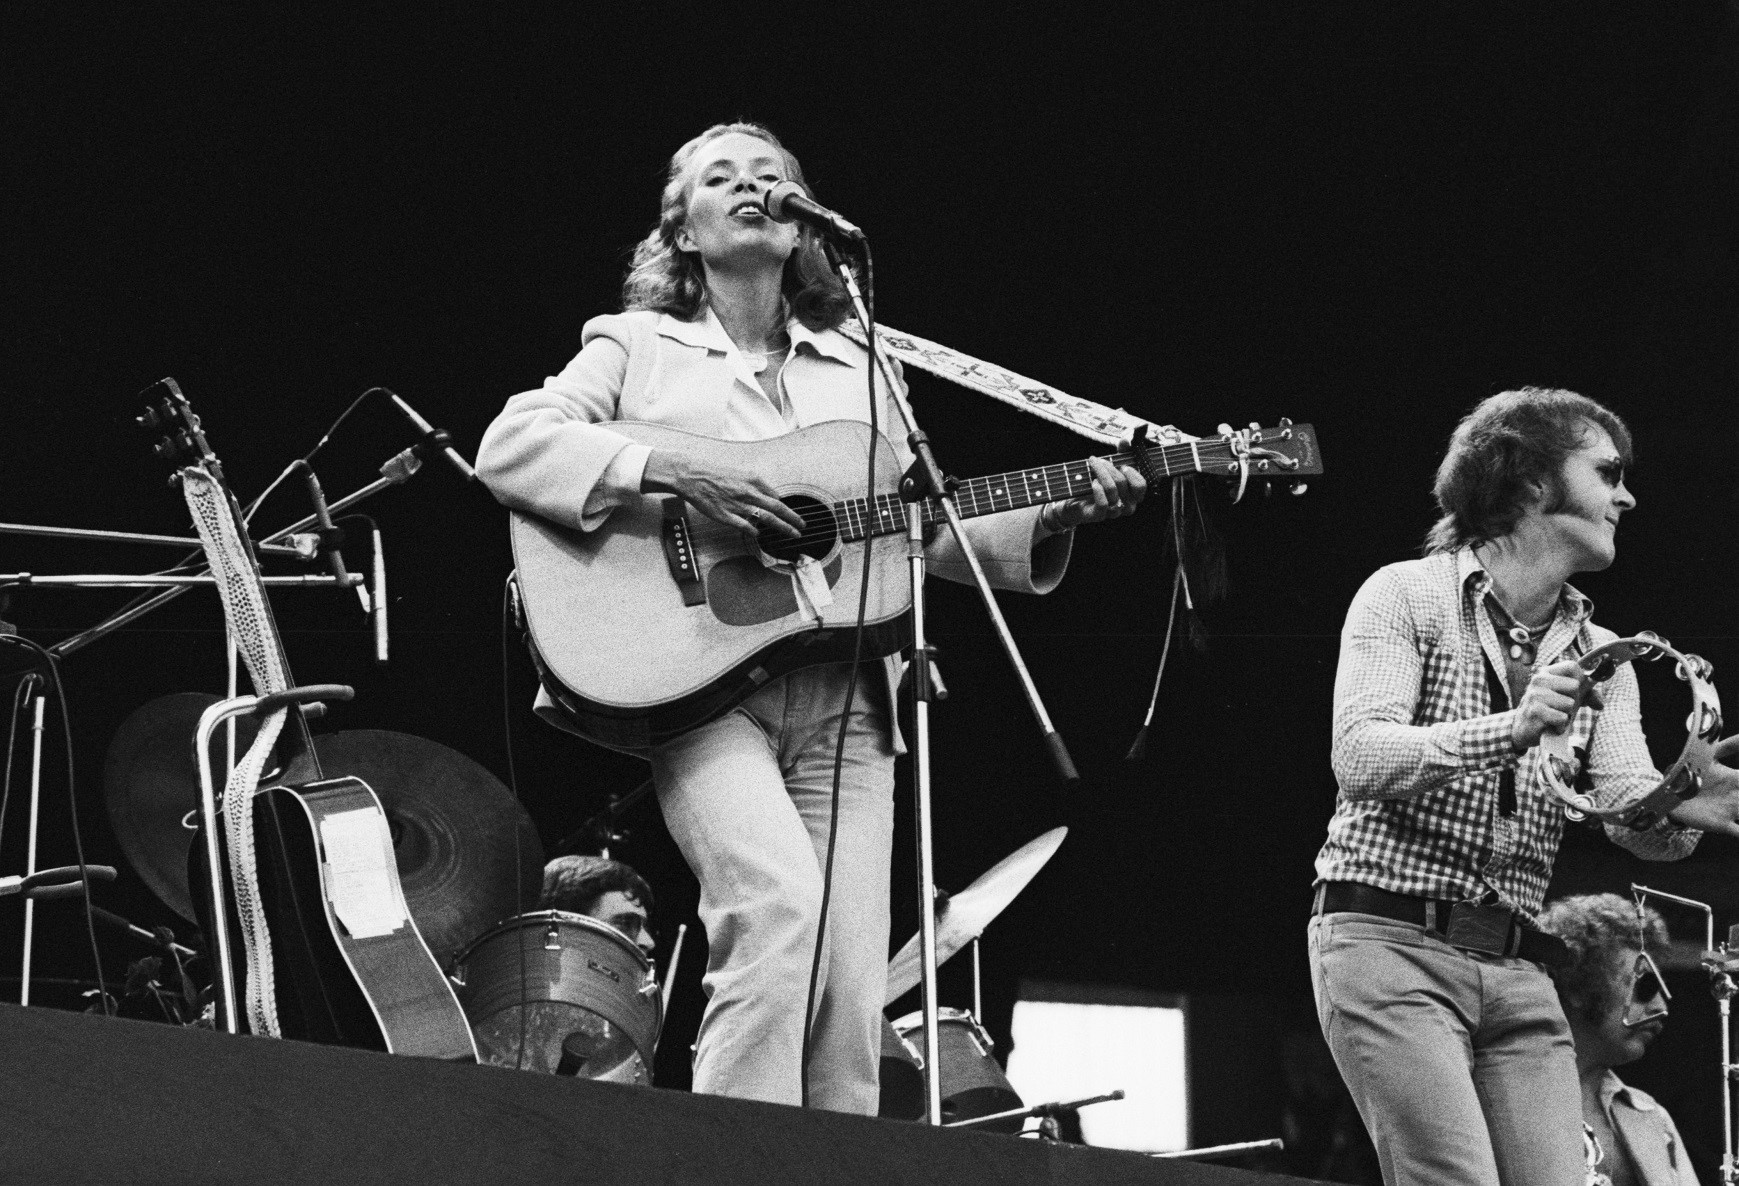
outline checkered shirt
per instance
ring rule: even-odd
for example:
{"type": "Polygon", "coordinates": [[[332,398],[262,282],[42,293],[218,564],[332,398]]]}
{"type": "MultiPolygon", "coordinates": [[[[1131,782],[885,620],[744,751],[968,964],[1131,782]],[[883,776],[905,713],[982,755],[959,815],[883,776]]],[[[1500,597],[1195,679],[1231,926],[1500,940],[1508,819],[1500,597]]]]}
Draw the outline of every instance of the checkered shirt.
{"type": "MultiPolygon", "coordinates": [[[[1319,879],[1361,882],[1393,892],[1436,899],[1469,900],[1494,890],[1500,900],[1530,916],[1541,906],[1564,827],[1564,812],[1541,775],[1538,748],[1518,757],[1510,745],[1515,710],[1494,711],[1487,671],[1505,672],[1504,654],[1484,603],[1492,581],[1469,548],[1387,566],[1369,578],[1352,602],[1343,630],[1334,697],[1332,763],[1339,785],[1336,808],[1315,867],[1319,879]],[[1499,790],[1504,769],[1515,768],[1516,810],[1506,817],[1499,811],[1499,790]]],[[[1659,781],[1640,726],[1640,701],[1635,672],[1626,664],[1603,686],[1604,712],[1585,707],[1576,712],[1569,737],[1582,769],[1576,783],[1603,809],[1638,803],[1659,781]]],[[[1538,650],[1537,666],[1580,656],[1618,636],[1591,623],[1592,602],[1565,584],[1552,624],[1538,650]]],[[[1607,823],[1608,837],[1645,859],[1674,860],[1689,854],[1702,834],[1662,819],[1645,832],[1607,823]]]]}

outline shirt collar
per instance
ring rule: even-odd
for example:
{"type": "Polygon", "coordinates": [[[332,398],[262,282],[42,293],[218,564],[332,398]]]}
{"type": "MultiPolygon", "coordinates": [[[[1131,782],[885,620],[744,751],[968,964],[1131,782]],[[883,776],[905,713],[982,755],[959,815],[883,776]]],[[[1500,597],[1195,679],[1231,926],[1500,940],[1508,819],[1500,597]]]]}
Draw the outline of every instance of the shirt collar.
{"type": "MultiPolygon", "coordinates": [[[[714,311],[708,306],[702,319],[685,321],[668,314],[661,315],[657,330],[661,335],[686,344],[729,355],[737,351],[714,311]]],[[[793,352],[806,343],[812,351],[824,357],[850,365],[853,361],[846,339],[834,330],[812,331],[794,316],[787,321],[786,330],[791,339],[793,352]]]]}
{"type": "Polygon", "coordinates": [[[1611,1105],[1617,1100],[1637,1111],[1651,1111],[1655,1106],[1651,1098],[1636,1091],[1620,1079],[1613,1070],[1607,1067],[1597,1090],[1602,1108],[1610,1114],[1611,1105]]]}
{"type": "MultiPolygon", "coordinates": [[[[1491,588],[1492,582],[1490,575],[1479,560],[1472,545],[1467,545],[1457,550],[1455,556],[1458,580],[1463,587],[1471,586],[1476,597],[1482,599],[1491,588]]],[[[1573,586],[1565,582],[1560,591],[1560,606],[1575,623],[1581,624],[1592,617],[1594,607],[1591,599],[1573,586]]]]}

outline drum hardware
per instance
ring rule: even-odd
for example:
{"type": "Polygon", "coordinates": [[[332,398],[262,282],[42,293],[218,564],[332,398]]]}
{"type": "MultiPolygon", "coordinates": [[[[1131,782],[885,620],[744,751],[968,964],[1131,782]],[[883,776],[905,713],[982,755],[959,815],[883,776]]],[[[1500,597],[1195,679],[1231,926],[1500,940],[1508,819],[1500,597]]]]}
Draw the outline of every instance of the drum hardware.
{"type": "Polygon", "coordinates": [[[113,881],[118,874],[112,866],[88,864],[57,867],[28,874],[0,876],[0,897],[19,895],[28,900],[51,900],[82,895],[87,881],[113,881]]]}
{"type": "Polygon", "coordinates": [[[653,793],[654,781],[648,778],[632,790],[621,794],[612,794],[607,806],[553,846],[552,855],[559,855],[582,850],[590,850],[607,859],[610,855],[609,848],[626,840],[629,834],[616,828],[617,820],[629,809],[653,793]]]}
{"type": "Polygon", "coordinates": [[[677,971],[688,927],[684,922],[679,927],[673,943],[671,955],[666,970],[661,1001],[662,1010],[668,1013],[670,999],[675,985],[677,971]]]}
{"type": "Polygon", "coordinates": [[[1632,882],[1631,888],[1640,916],[1649,895],[1703,912],[1705,925],[1705,948],[1699,961],[1710,976],[1710,991],[1717,1003],[1719,1016],[1719,1053],[1722,1083],[1723,1155],[1720,1180],[1726,1186],[1739,1182],[1739,1164],[1736,1160],[1733,1103],[1733,1080],[1739,1073],[1739,1065],[1732,1062],[1731,1003],[1739,988],[1732,976],[1739,968],[1739,926],[1731,927],[1726,942],[1716,945],[1713,908],[1705,903],[1632,882]]]}
{"type": "Polygon", "coordinates": [[[602,921],[570,912],[545,910],[510,917],[490,928],[456,957],[451,977],[471,1025],[482,1062],[546,1073],[571,1074],[628,1084],[651,1085],[653,1056],[663,1024],[663,997],[649,959],[628,937],[602,921]]]}
{"type": "MultiPolygon", "coordinates": [[[[994,1057],[994,1041],[969,1011],[941,1007],[936,1011],[938,1062],[927,1066],[924,1050],[912,1041],[926,1023],[924,1010],[894,1020],[890,1028],[922,1076],[921,1085],[935,1083],[940,1093],[939,1107],[945,1124],[978,1117],[992,1131],[1018,1132],[1020,1123],[1009,1118],[1023,1109],[1023,1103],[994,1057]],[[988,1119],[993,1113],[1004,1118],[994,1123],[988,1119]]],[[[922,1095],[915,1110],[909,1110],[911,1101],[884,1089],[882,1115],[900,1119],[917,1120],[925,1118],[922,1095]]],[[[884,1043],[884,1067],[888,1049],[884,1043]]]]}
{"type": "MultiPolygon", "coordinates": [[[[936,964],[940,966],[980,934],[1016,897],[1055,853],[1069,830],[1061,826],[1045,833],[1000,861],[961,892],[944,897],[938,893],[938,903],[934,912],[936,964]]],[[[919,936],[915,936],[890,960],[884,1004],[890,1004],[917,985],[920,979],[919,936]]],[[[982,1016],[978,964],[975,948],[974,992],[974,1016],[982,1016]]]]}

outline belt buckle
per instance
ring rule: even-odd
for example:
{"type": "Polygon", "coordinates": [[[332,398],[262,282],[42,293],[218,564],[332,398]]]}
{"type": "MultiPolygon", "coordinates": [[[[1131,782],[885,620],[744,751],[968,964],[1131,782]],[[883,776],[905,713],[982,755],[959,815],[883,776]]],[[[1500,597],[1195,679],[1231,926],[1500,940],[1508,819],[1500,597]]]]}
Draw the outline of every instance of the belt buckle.
{"type": "Polygon", "coordinates": [[[1498,956],[1509,956],[1514,925],[1514,914],[1509,908],[1494,904],[1463,901],[1454,903],[1451,907],[1445,941],[1456,948],[1498,956]]]}

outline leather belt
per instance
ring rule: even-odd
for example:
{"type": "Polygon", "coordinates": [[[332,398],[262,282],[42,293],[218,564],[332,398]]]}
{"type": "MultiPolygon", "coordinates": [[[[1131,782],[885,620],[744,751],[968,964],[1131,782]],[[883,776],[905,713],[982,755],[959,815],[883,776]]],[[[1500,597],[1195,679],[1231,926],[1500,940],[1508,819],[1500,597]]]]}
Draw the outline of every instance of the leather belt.
{"type": "Polygon", "coordinates": [[[1457,947],[1494,955],[1519,957],[1551,967],[1563,967],[1571,962],[1567,946],[1555,936],[1528,927],[1513,910],[1502,906],[1429,899],[1396,893],[1358,882],[1332,881],[1317,885],[1312,914],[1347,912],[1367,914],[1421,926],[1457,947]]]}

